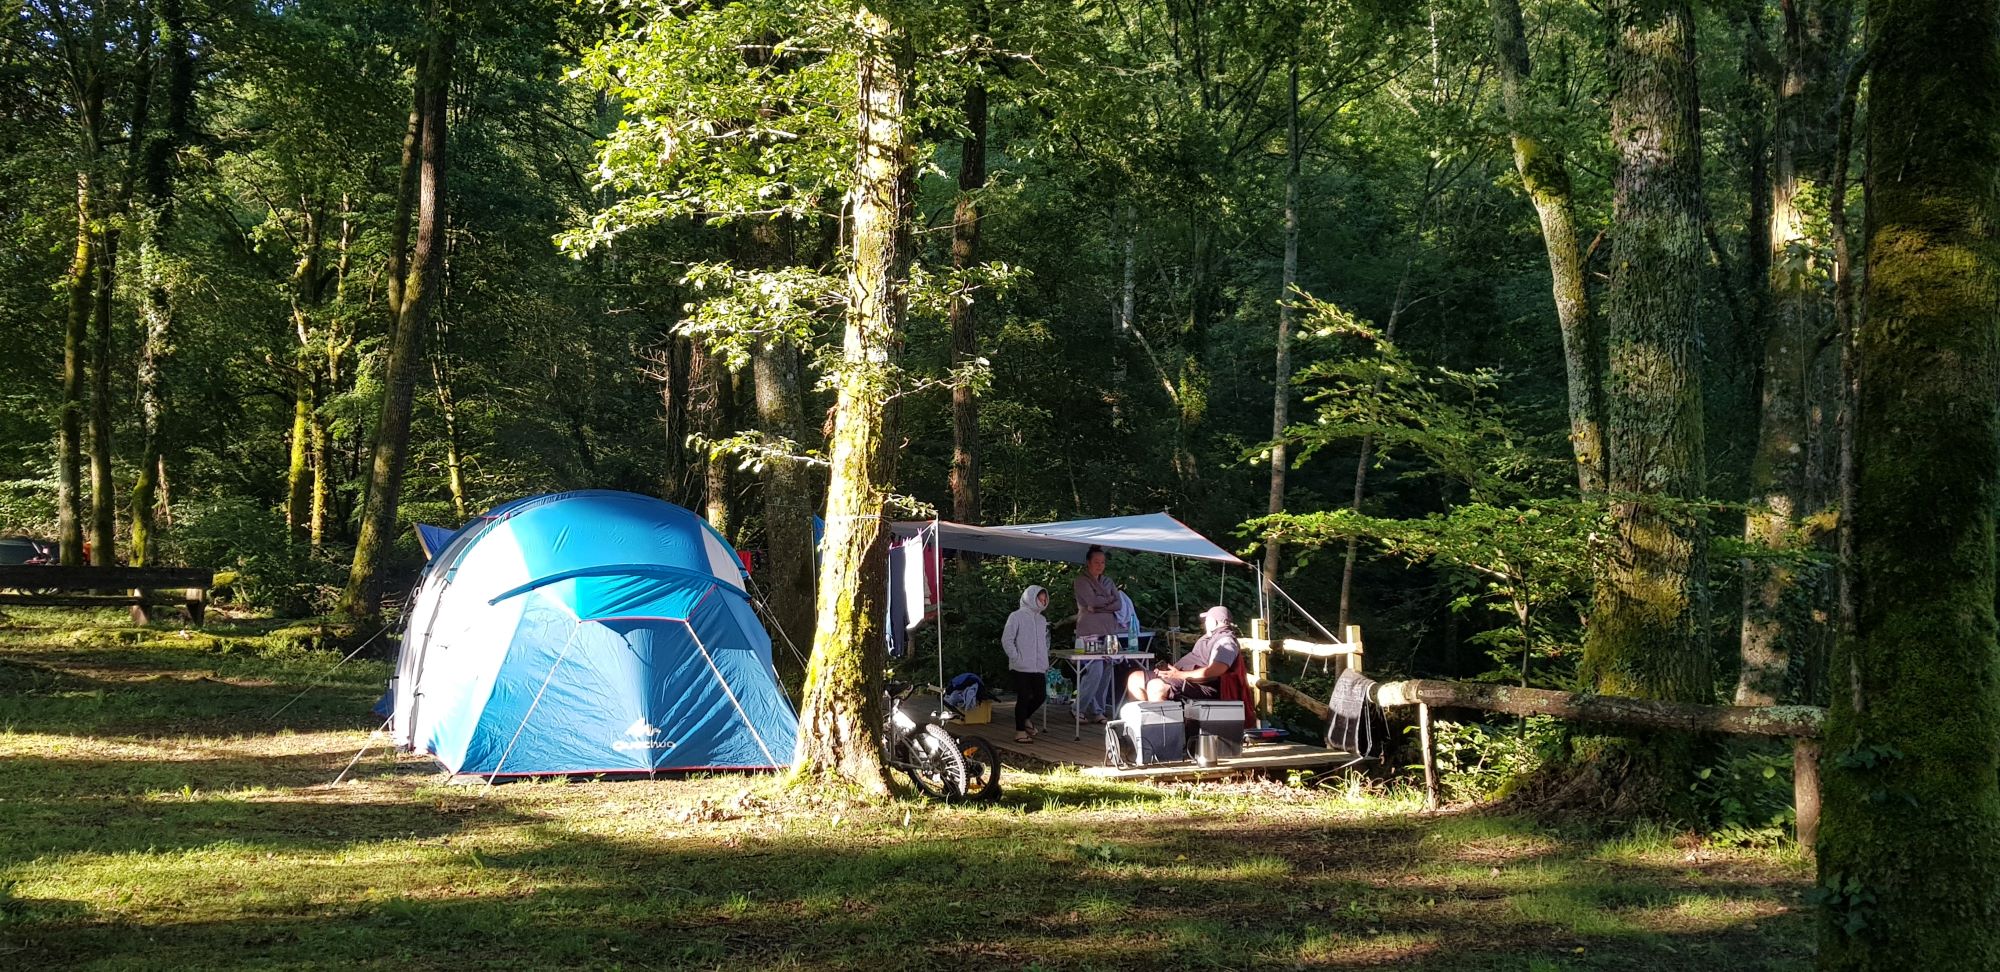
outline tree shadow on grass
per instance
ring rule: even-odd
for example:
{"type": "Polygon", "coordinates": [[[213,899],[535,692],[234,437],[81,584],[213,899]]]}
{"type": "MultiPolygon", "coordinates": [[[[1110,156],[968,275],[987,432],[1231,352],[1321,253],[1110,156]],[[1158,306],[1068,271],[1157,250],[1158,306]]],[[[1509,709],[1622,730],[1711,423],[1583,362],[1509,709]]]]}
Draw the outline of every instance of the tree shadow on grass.
{"type": "Polygon", "coordinates": [[[1468,845],[1428,839],[1433,829],[1405,819],[1257,826],[1254,846],[1230,838],[1231,827],[1199,812],[1135,812],[1131,820],[1073,820],[957,810],[925,815],[907,830],[878,820],[842,828],[826,819],[794,815],[661,827],[628,836],[581,830],[558,815],[493,800],[474,811],[436,812],[418,803],[358,806],[338,818],[281,802],[231,806],[212,824],[275,856],[263,878],[300,887],[170,919],[128,920],[92,901],[16,901],[19,917],[0,930],[25,967],[90,963],[94,968],[228,967],[898,969],[979,968],[1121,969],[1350,967],[1381,964],[1423,970],[1559,968],[1791,970],[1810,964],[1808,920],[1792,903],[1797,888],[1663,863],[1594,864],[1591,845],[1540,846],[1502,863],[1468,845]],[[380,875],[316,869],[312,854],[336,846],[367,849],[390,833],[463,845],[380,875]]]}
{"type": "Polygon", "coordinates": [[[263,732],[371,728],[380,723],[369,714],[381,688],[372,684],[334,683],[317,686],[301,695],[311,678],[294,683],[215,672],[215,661],[164,672],[158,663],[132,668],[130,677],[115,671],[83,672],[0,658],[0,729],[18,732],[135,736],[194,733],[236,734],[247,730],[263,732]]]}

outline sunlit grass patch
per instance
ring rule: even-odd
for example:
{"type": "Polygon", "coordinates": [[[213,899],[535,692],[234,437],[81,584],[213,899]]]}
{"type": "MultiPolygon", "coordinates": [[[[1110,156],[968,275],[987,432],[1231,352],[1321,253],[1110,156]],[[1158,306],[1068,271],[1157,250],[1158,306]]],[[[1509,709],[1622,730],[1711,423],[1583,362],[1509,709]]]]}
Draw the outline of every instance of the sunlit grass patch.
{"type": "Polygon", "coordinates": [[[1001,804],[869,803],[847,795],[789,789],[777,776],[712,775],[650,781],[542,780],[491,786],[448,782],[431,759],[386,751],[366,710],[380,686],[340,671],[277,721],[269,714],[329,670],[327,652],[188,645],[169,631],[158,648],[88,634],[81,647],[0,640],[0,676],[28,687],[5,700],[0,735],[0,954],[21,967],[84,965],[103,970],[231,967],[431,969],[504,961],[521,968],[1104,969],[1393,966],[1440,970],[1525,967],[1588,946],[1587,966],[1666,969],[1709,944],[1751,935],[1772,954],[1804,955],[1811,931],[1789,908],[1807,881],[1773,853],[1704,847],[1691,863],[1665,834],[1608,843],[1497,816],[1418,815],[1407,788],[1269,783],[1145,785],[1007,768],[1001,804]],[[346,783],[327,784],[366,745],[346,783]]]}

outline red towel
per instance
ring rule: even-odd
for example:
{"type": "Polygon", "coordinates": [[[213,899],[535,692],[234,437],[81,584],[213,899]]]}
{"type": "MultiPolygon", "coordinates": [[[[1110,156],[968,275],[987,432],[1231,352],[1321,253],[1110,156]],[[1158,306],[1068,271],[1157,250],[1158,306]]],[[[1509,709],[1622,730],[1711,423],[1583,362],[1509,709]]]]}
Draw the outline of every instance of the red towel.
{"type": "Polygon", "coordinates": [[[1222,675],[1218,688],[1221,701],[1241,701],[1244,707],[1244,726],[1254,726],[1257,720],[1241,652],[1222,675]]]}

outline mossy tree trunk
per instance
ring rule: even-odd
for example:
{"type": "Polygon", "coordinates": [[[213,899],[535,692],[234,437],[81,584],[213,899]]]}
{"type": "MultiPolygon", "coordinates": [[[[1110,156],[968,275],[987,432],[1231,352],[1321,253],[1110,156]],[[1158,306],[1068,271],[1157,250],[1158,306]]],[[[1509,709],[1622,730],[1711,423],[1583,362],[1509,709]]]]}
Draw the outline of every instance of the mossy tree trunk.
{"type": "Polygon", "coordinates": [[[322,289],[321,260],[323,217],[314,203],[305,206],[302,253],[291,280],[293,291],[293,327],[301,346],[291,374],[294,403],[287,481],[286,522],[293,543],[309,542],[314,489],[313,468],[313,435],[318,407],[317,361],[321,356],[321,336],[316,334],[316,314],[322,289]]]}
{"type": "Polygon", "coordinates": [[[1865,278],[1855,352],[1857,370],[1852,521],[1854,630],[1836,649],[1819,857],[1822,895],[1819,965],[1827,970],[2000,968],[2000,696],[2000,652],[1995,623],[1995,508],[2000,499],[2000,265],[2000,200],[2000,4],[1992,0],[1876,0],[1867,7],[1872,63],[1866,131],[1865,278]]]}
{"type": "Polygon", "coordinates": [[[116,274],[120,233],[109,225],[99,234],[96,270],[98,280],[95,295],[94,326],[91,334],[90,365],[91,403],[89,421],[89,448],[91,515],[90,519],[91,563],[96,566],[115,565],[117,510],[112,462],[113,444],[110,376],[113,365],[116,274]]]}
{"type": "Polygon", "coordinates": [[[76,236],[71,265],[64,279],[67,289],[62,390],[57,449],[59,560],[64,567],[84,564],[82,485],[83,416],[86,375],[85,370],[87,333],[93,304],[97,250],[94,237],[94,173],[102,131],[105,94],[103,71],[98,63],[90,60],[77,68],[81,90],[76,202],[76,236]]]}
{"type": "Polygon", "coordinates": [[[1503,99],[1517,172],[1538,216],[1551,273],[1554,300],[1565,359],[1570,435],[1580,491],[1587,497],[1604,492],[1606,462],[1604,440],[1605,406],[1600,363],[1603,349],[1592,320],[1582,255],[1578,240],[1571,183],[1563,154],[1533,131],[1532,72],[1519,0],[1489,0],[1503,99]]]}
{"type": "Polygon", "coordinates": [[[1810,26],[1801,0],[1781,0],[1780,54],[1776,90],[1776,130],[1768,197],[1766,241],[1766,298],[1754,304],[1766,311],[1757,444],[1750,469],[1751,507],[1745,519],[1743,540],[1764,555],[1742,560],[1743,593],[1736,705],[1771,705],[1784,694],[1794,643],[1801,635],[1793,591],[1799,579],[1786,558],[1798,549],[1800,520],[1809,513],[1808,464],[1811,414],[1824,404],[1811,381],[1819,339],[1827,324],[1826,269],[1819,257],[1820,243],[1809,230],[1805,210],[1815,185],[1824,185],[1828,112],[1823,39],[1810,26]]]}
{"type": "Polygon", "coordinates": [[[1712,695],[1705,634],[1707,617],[1704,519],[1689,504],[1704,492],[1702,393],[1697,378],[1700,286],[1705,248],[1700,216],[1700,153],[1692,12],[1686,0],[1613,0],[1607,4],[1613,141],[1617,154],[1611,279],[1605,304],[1609,323],[1608,428],[1608,487],[1615,530],[1612,553],[1600,572],[1580,671],[1586,683],[1603,693],[1703,703],[1712,695]]]}
{"type": "Polygon", "coordinates": [[[886,775],[880,756],[888,492],[895,470],[891,401],[907,299],[910,218],[914,178],[913,149],[906,116],[913,56],[906,29],[870,4],[858,7],[854,21],[860,38],[858,143],[855,186],[850,195],[852,225],[847,318],[838,375],[824,549],[819,581],[818,623],[807,673],[793,774],[795,783],[832,778],[874,793],[886,792],[886,775]]]}
{"type": "Polygon", "coordinates": [[[380,616],[380,581],[396,531],[398,503],[408,452],[412,398],[431,310],[440,288],[445,229],[447,114],[451,60],[455,41],[440,4],[432,4],[429,47],[419,67],[417,99],[421,107],[421,162],[417,193],[417,240],[407,280],[402,287],[400,313],[396,315],[375,437],[367,491],[353,563],[340,606],[341,613],[361,620],[380,616]]]}
{"type": "Polygon", "coordinates": [[[130,495],[131,513],[130,560],[133,567],[152,564],[152,543],[167,418],[164,370],[170,344],[172,303],[165,253],[174,219],[174,161],[179,147],[186,141],[194,96],[193,65],[181,0],[162,0],[154,10],[167,73],[165,129],[147,140],[140,172],[140,196],[143,209],[142,230],[137,262],[140,279],[140,320],[143,337],[136,377],[136,390],[140,414],[141,445],[137,473],[130,495]]]}

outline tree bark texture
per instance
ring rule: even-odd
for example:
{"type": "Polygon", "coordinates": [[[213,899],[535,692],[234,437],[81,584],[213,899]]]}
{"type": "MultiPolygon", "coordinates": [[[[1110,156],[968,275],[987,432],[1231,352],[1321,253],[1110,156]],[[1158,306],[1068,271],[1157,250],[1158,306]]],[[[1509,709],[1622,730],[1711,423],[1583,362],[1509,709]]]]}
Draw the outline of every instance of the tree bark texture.
{"type": "Polygon", "coordinates": [[[852,249],[848,283],[849,299],[837,391],[817,629],[806,678],[793,778],[802,782],[831,776],[876,794],[887,790],[880,753],[887,529],[885,492],[893,479],[896,456],[889,409],[907,299],[910,215],[914,177],[912,144],[906,117],[913,57],[905,29],[869,5],[858,8],[854,22],[860,35],[857,177],[850,197],[852,249]]]}
{"type": "MultiPolygon", "coordinates": [[[[733,432],[728,414],[731,392],[731,375],[721,356],[700,345],[698,340],[690,343],[690,363],[692,380],[690,408],[693,427],[700,436],[712,442],[729,436],[733,432]]],[[[704,444],[701,451],[704,517],[711,526],[726,539],[734,542],[734,531],[729,457],[704,444]]]]}
{"type": "Polygon", "coordinates": [[[2000,647],[1995,624],[1995,508],[2000,499],[2000,304],[2000,199],[2000,4],[1992,0],[1874,0],[1867,7],[1872,64],[1866,136],[1865,281],[1855,350],[1859,389],[1855,412],[1853,520],[1855,631],[1836,648],[1819,856],[1821,893],[1819,967],[1828,970],[2000,967],[2000,727],[2000,647]]]}
{"type": "MultiPolygon", "coordinates": [[[[1291,390],[1291,346],[1298,265],[1299,233],[1299,189],[1302,149],[1299,122],[1299,63],[1295,52],[1289,72],[1287,126],[1287,162],[1285,186],[1283,253],[1275,351],[1270,482],[1267,511],[1273,515],[1284,512],[1288,457],[1286,440],[1291,390]]],[[[1268,606],[1274,597],[1270,588],[1275,583],[1280,567],[1281,545],[1275,540],[1266,541],[1263,564],[1264,602],[1268,606]]]]}
{"type": "Polygon", "coordinates": [[[1600,364],[1602,348],[1592,319],[1581,249],[1578,240],[1570,177],[1563,154],[1533,131],[1532,72],[1519,0],[1489,0],[1503,100],[1516,168],[1539,220],[1550,269],[1554,301],[1564,354],[1570,434],[1580,491],[1585,497],[1603,494],[1605,481],[1605,406],[1600,364]]]}
{"type": "Polygon", "coordinates": [[[173,307],[165,264],[165,252],[174,219],[174,157],[187,136],[194,95],[193,68],[181,0],[161,0],[157,8],[157,25],[167,69],[166,120],[164,130],[148,139],[141,168],[142,236],[137,260],[140,279],[140,320],[143,338],[136,375],[136,393],[140,415],[141,448],[136,477],[130,494],[131,510],[130,562],[134,567],[151,564],[155,508],[160,494],[167,407],[164,371],[170,345],[173,307]]]}
{"type": "Polygon", "coordinates": [[[108,226],[99,234],[94,318],[90,354],[91,401],[89,427],[91,521],[90,525],[91,563],[97,567],[116,564],[116,535],[117,513],[112,460],[113,445],[110,374],[113,362],[116,267],[119,233],[108,226]]]}
{"type": "Polygon", "coordinates": [[[446,194],[446,116],[454,36],[433,7],[430,48],[419,76],[421,110],[421,163],[418,194],[417,240],[390,348],[370,470],[368,489],[353,563],[340,611],[355,618],[374,618],[380,614],[380,582],[397,528],[397,510],[408,451],[412,398],[431,310],[441,283],[446,194]]]}
{"type": "Polygon", "coordinates": [[[1692,12],[1686,0],[1613,0],[1605,6],[1611,29],[1609,58],[1613,141],[1617,152],[1611,280],[1605,305],[1609,322],[1608,485],[1616,534],[1609,560],[1600,571],[1580,672],[1585,682],[1604,694],[1705,703],[1712,695],[1708,653],[1704,517],[1688,506],[1702,495],[1705,483],[1702,401],[1697,375],[1700,288],[1705,250],[1700,195],[1700,153],[1692,12]]]}
{"type": "MultiPolygon", "coordinates": [[[[962,138],[959,192],[955,207],[951,250],[953,269],[963,272],[976,265],[981,204],[979,194],[986,184],[987,91],[982,83],[969,86],[964,98],[964,118],[968,133],[962,138]]],[[[953,456],[950,478],[954,518],[961,523],[979,523],[980,515],[978,400],[972,387],[960,383],[952,388],[953,456]]],[[[969,295],[953,300],[950,306],[953,366],[963,368],[978,357],[977,310],[969,295]]]]}
{"type": "MultiPolygon", "coordinates": [[[[764,489],[765,581],[762,586],[773,622],[792,646],[781,654],[780,670],[802,678],[792,652],[810,649],[815,625],[814,576],[815,553],[810,522],[814,511],[811,469],[805,463],[779,460],[766,464],[764,489]]],[[[794,347],[763,345],[753,352],[752,362],[760,424],[765,431],[803,445],[806,431],[799,351],[794,347]]]]}
{"type": "Polygon", "coordinates": [[[74,255],[66,281],[69,290],[64,343],[63,388],[58,437],[58,497],[59,559],[63,566],[80,566],[84,564],[82,498],[82,437],[87,333],[94,293],[96,248],[91,230],[91,177],[88,171],[80,170],[77,177],[77,233],[74,255]]]}
{"type": "Polygon", "coordinates": [[[1758,440],[1751,467],[1751,507],[1745,519],[1743,541],[1763,554],[1742,560],[1743,596],[1739,650],[1741,665],[1734,698],[1739,705],[1773,705],[1784,693],[1797,625],[1788,618],[1788,595],[1796,585],[1795,571],[1780,558],[1797,549],[1796,531],[1806,510],[1808,415],[1812,396],[1809,379],[1814,347],[1825,321],[1816,243],[1808,232],[1804,209],[1806,189],[1812,181],[1805,169],[1811,152],[1807,143],[1823,78],[1812,77],[1800,0],[1779,0],[1782,21],[1779,74],[1776,95],[1776,134],[1770,183],[1766,299],[1759,304],[1767,310],[1760,388],[1758,440]]]}

